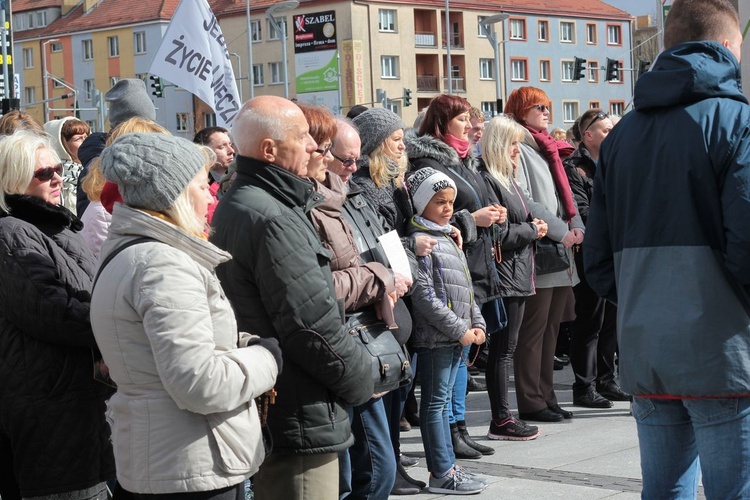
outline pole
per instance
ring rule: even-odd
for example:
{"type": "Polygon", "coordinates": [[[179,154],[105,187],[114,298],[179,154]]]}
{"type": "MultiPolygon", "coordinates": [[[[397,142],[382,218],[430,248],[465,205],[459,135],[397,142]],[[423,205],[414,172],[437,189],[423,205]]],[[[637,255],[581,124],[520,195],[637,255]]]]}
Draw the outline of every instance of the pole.
{"type": "Polygon", "coordinates": [[[48,96],[47,81],[46,58],[46,45],[50,42],[46,41],[42,43],[41,63],[42,61],[42,86],[43,108],[43,122],[47,123],[49,113],[48,96]]]}
{"type": "Polygon", "coordinates": [[[447,55],[446,59],[447,71],[448,76],[447,77],[447,93],[452,95],[452,70],[451,49],[450,51],[451,43],[450,13],[449,6],[449,0],[445,0],[445,4],[446,18],[445,22],[446,40],[446,45],[447,55]]]}
{"type": "Polygon", "coordinates": [[[342,98],[342,75],[340,69],[340,51],[338,50],[336,51],[337,65],[337,70],[338,90],[337,94],[338,100],[338,105],[337,114],[341,114],[341,111],[343,107],[342,98]]]}
{"type": "Polygon", "coordinates": [[[2,94],[4,98],[12,97],[13,91],[9,91],[9,86],[14,84],[9,80],[8,67],[8,62],[7,45],[8,45],[6,25],[6,10],[3,8],[0,12],[0,24],[1,22],[0,35],[2,38],[2,62],[3,90],[2,94]]]}
{"type": "Polygon", "coordinates": [[[289,97],[289,91],[288,70],[287,47],[287,32],[286,28],[287,26],[286,19],[285,17],[281,27],[282,29],[282,57],[283,61],[284,81],[284,96],[287,100],[289,97]]]}
{"type": "MultiPolygon", "coordinates": [[[[234,52],[230,53],[231,56],[235,56],[237,59],[237,66],[238,64],[237,74],[241,75],[241,59],[239,54],[234,52]]],[[[241,103],[243,101],[242,96],[242,92],[241,81],[239,86],[238,84],[238,96],[241,103]]],[[[238,80],[242,78],[240,78],[235,79],[238,80]]]]}
{"type": "MultiPolygon", "coordinates": [[[[506,43],[505,45],[506,35],[505,20],[500,22],[501,31],[501,39],[497,40],[498,50],[498,55],[502,55],[502,71],[498,76],[502,75],[501,83],[502,89],[501,95],[503,106],[507,101],[507,90],[506,79],[507,75],[506,66],[506,43]],[[502,43],[502,54],[499,47],[502,43]]],[[[498,110],[498,114],[503,112],[503,110],[498,110]]]]}
{"type": "Polygon", "coordinates": [[[250,0],[246,0],[246,18],[247,30],[248,52],[248,71],[249,93],[250,98],[254,97],[253,63],[252,44],[251,20],[250,11],[250,0]]]}

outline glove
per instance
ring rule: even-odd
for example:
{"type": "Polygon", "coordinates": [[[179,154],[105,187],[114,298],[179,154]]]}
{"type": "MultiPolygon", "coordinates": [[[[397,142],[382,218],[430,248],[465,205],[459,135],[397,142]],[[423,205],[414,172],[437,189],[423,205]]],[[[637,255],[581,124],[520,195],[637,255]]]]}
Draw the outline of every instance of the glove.
{"type": "Polygon", "coordinates": [[[282,371],[283,363],[281,350],[279,344],[278,339],[272,337],[264,338],[254,336],[249,339],[247,346],[259,345],[269,351],[273,356],[277,365],[279,375],[282,371]]]}

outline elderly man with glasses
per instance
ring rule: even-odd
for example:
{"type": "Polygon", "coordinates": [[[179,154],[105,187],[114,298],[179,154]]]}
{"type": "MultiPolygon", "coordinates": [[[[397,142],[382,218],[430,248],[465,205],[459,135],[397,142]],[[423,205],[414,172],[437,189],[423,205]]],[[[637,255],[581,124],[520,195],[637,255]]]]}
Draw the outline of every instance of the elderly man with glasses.
{"type": "MultiPolygon", "coordinates": [[[[571,326],[570,358],[575,377],[573,385],[574,405],[593,408],[609,408],[613,406],[612,401],[629,401],[632,397],[621,390],[615,379],[615,357],[617,350],[616,325],[616,306],[599,297],[591,288],[587,282],[582,261],[583,252],[576,252],[577,269],[581,282],[573,288],[576,299],[576,318],[571,326]]],[[[613,126],[608,114],[596,108],[585,111],[577,122],[581,139],[579,146],[563,163],[581,218],[586,222],[589,210],[589,204],[593,191],[593,183],[601,145],[613,126]]]]}

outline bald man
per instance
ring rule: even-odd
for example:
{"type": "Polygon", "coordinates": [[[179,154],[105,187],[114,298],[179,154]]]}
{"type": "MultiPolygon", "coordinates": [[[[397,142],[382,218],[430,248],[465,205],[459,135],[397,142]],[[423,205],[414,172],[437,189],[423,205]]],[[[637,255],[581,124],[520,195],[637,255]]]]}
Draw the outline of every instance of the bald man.
{"type": "Polygon", "coordinates": [[[233,254],[233,259],[217,268],[217,274],[237,316],[240,331],[280,339],[285,366],[277,381],[277,399],[268,411],[268,424],[273,440],[273,450],[263,463],[254,480],[255,495],[258,500],[273,499],[338,498],[338,453],[353,444],[349,420],[341,402],[357,406],[368,401],[373,393],[370,356],[343,328],[342,310],[335,298],[329,262],[331,254],[323,248],[306,214],[322,200],[306,176],[310,153],[317,148],[301,110],[292,102],[275,96],[259,96],[245,103],[236,118],[232,132],[237,148],[237,177],[214,215],[212,242],[233,254]]]}

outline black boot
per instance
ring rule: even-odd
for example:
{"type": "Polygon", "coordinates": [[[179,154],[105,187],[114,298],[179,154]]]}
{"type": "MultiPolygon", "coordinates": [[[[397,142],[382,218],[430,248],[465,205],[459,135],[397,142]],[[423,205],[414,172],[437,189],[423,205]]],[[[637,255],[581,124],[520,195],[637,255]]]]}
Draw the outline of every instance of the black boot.
{"type": "Polygon", "coordinates": [[[473,440],[468,433],[465,421],[457,421],[457,428],[461,437],[466,444],[483,455],[491,455],[495,453],[495,449],[491,447],[480,444],[474,441],[473,440]]]}
{"type": "Polygon", "coordinates": [[[482,457],[482,453],[468,445],[463,439],[456,424],[451,424],[450,427],[454,454],[456,458],[465,459],[478,459],[482,457]]]}
{"type": "Polygon", "coordinates": [[[427,483],[411,478],[402,465],[397,460],[397,470],[394,485],[391,491],[391,495],[414,495],[419,493],[426,485],[427,483]]]}

